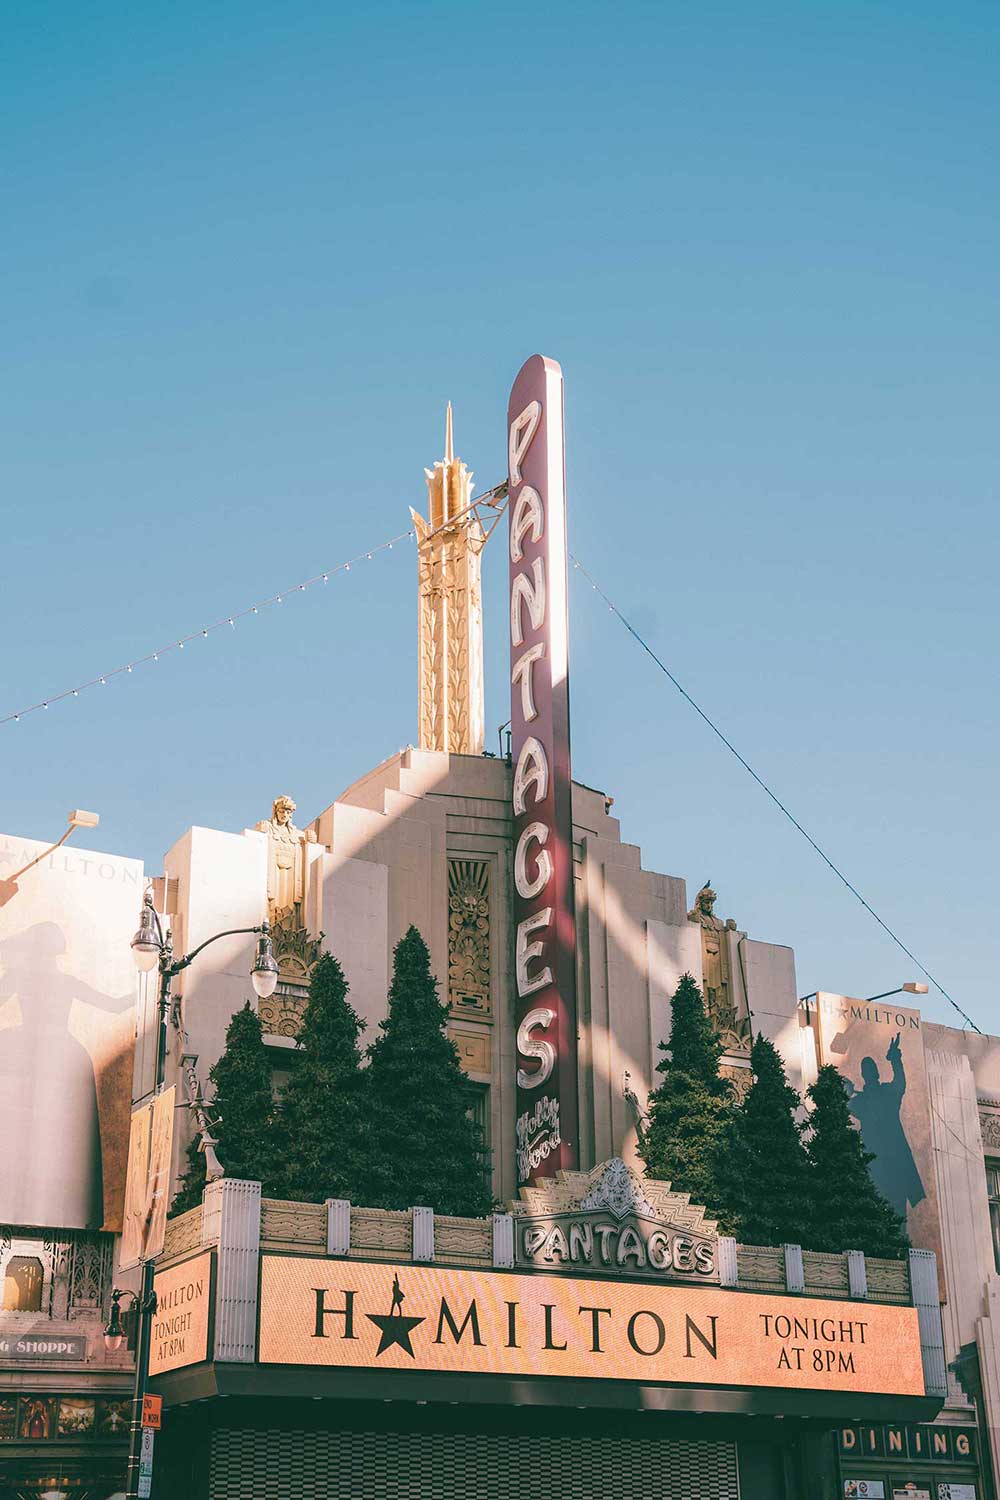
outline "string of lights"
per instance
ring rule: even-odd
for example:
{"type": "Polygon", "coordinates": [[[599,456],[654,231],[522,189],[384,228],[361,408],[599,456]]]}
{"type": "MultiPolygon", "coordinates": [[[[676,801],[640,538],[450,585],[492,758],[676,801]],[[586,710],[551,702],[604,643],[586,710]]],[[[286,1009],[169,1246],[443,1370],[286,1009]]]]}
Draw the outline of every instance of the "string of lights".
{"type": "Polygon", "coordinates": [[[412,528],[282,591],[233,611],[224,617],[118,666],[107,670],[84,682],[0,717],[0,725],[16,722],[35,712],[44,710],[64,700],[77,697],[89,689],[106,685],[115,677],[132,674],[138,667],[157,662],[172,651],[180,651],[193,641],[206,638],[217,631],[227,628],[235,629],[237,621],[252,616],[273,605],[282,605],[285,600],[318,584],[325,584],[338,573],[349,572],[352,566],[366,560],[373,560],[376,555],[392,548],[395,544],[413,538],[412,528]]]}
{"type": "Polygon", "coordinates": [[[612,600],[584,565],[570,552],[574,568],[581,573],[608,608],[688,703],[787,819],[896,945],[917,967],[954,1009],[968,1027],[980,1034],[980,1029],[944,987],[884,920],[743,756],[731,741],[694,699],[612,600]]]}
{"type": "MultiPolygon", "coordinates": [[[[227,627],[235,630],[237,621],[257,614],[319,584],[326,585],[336,574],[349,572],[352,566],[373,559],[401,542],[414,539],[415,531],[411,528],[284,590],[240,608],[215,621],[81,683],[0,717],[0,725],[15,723],[29,715],[107,683],[116,677],[132,674],[136,668],[157,662],[164,656],[227,627]]],[[[616,618],[762,790],[901,951],[916,965],[971,1029],[981,1034],[978,1026],[937,979],[884,920],[689,693],[574,554],[569,553],[575,569],[580,572],[616,618]]],[[[479,496],[473,503],[424,536],[424,542],[484,503],[499,508],[507,489],[505,480],[479,496]]]]}
{"type": "MultiPolygon", "coordinates": [[[[116,677],[132,674],[138,667],[157,662],[172,651],[181,651],[192,642],[203,639],[224,628],[235,629],[238,621],[249,616],[254,616],[270,606],[278,605],[316,585],[325,584],[338,573],[348,572],[357,564],[374,559],[378,554],[391,549],[398,543],[415,538],[415,531],[411,528],[307,579],[268,597],[234,610],[222,618],[101,673],[75,686],[50,695],[34,703],[0,716],[0,725],[18,722],[32,713],[43,711],[64,700],[78,697],[87,690],[106,685],[116,677]]],[[[424,537],[425,542],[483,504],[493,503],[506,492],[506,480],[486,492],[424,537]]]]}

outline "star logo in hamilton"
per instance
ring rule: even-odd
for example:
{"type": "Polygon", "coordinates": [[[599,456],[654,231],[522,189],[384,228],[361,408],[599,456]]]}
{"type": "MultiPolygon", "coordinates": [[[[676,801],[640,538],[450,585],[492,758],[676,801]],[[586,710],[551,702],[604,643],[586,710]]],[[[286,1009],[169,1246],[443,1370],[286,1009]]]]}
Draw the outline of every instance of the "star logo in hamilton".
{"type": "Polygon", "coordinates": [[[396,1344],[412,1358],[416,1358],[411,1343],[411,1335],[414,1329],[426,1320],[422,1317],[405,1316],[402,1312],[404,1296],[400,1286],[398,1275],[394,1275],[392,1303],[389,1315],[366,1314],[367,1318],[380,1330],[380,1341],[376,1354],[376,1358],[396,1344]]]}

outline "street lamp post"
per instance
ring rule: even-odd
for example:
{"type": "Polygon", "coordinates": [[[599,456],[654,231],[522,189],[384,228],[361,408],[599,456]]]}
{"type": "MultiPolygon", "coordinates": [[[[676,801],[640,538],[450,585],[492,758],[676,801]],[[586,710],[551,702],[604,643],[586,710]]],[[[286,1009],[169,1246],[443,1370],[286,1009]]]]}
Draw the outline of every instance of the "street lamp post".
{"type": "MultiPolygon", "coordinates": [[[[170,929],[164,932],[154,905],[151,888],[146,890],[140,917],[140,925],[130,944],[138,972],[159,971],[159,983],[154,1094],[160,1094],[164,1083],[167,1048],[167,1021],[172,981],[209,945],[227,936],[250,934],[258,935],[257,949],[250,975],[256,995],[263,999],[273,994],[278,978],[278,967],[272,952],[269,923],[265,920],[257,927],[225,930],[206,940],[184,957],[174,958],[170,929]]],[[[141,1292],[131,1294],[137,1318],[135,1377],[126,1490],[127,1500],[138,1500],[142,1428],[142,1408],[148,1382],[152,1319],[157,1307],[154,1285],[154,1259],[142,1258],[141,1292]]],[[[119,1305],[124,1294],[116,1288],[112,1293],[112,1308],[104,1339],[109,1349],[119,1348],[124,1334],[119,1305]]]]}
{"type": "Polygon", "coordinates": [[[926,995],[928,991],[928,985],[921,982],[906,982],[895,989],[866,998],[865,1003],[869,1003],[901,993],[906,993],[916,995],[926,995]]]}
{"type": "Polygon", "coordinates": [[[19,889],[18,879],[51,855],[68,840],[76,828],[94,829],[98,826],[100,819],[99,814],[81,809],[70,811],[67,819],[68,825],[66,830],[58,840],[9,877],[0,880],[0,908],[16,895],[19,889]]]}

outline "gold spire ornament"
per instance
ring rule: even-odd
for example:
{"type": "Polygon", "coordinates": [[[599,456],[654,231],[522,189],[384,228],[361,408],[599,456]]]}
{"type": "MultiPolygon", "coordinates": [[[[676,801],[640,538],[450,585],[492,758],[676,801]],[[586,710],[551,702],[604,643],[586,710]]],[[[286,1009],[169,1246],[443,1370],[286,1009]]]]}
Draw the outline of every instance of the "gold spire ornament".
{"type": "Polygon", "coordinates": [[[487,534],[471,506],[472,474],[454,454],[451,402],[447,406],[444,458],[425,471],[428,488],[428,520],[411,509],[418,549],[418,748],[479,756],[484,748],[483,635],[481,585],[481,553],[487,534]]]}

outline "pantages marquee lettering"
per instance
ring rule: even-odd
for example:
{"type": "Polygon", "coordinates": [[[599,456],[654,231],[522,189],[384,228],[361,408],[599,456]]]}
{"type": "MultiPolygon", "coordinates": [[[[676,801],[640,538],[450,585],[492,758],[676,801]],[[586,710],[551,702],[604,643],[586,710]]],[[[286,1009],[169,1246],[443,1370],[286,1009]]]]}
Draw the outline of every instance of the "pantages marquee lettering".
{"type": "Polygon", "coordinates": [[[670,1192],[670,1185],[639,1177],[617,1156],[586,1172],[563,1172],[547,1185],[526,1190],[513,1208],[516,1262],[548,1270],[583,1269],[606,1273],[678,1280],[717,1280],[715,1221],[707,1219],[703,1208],[690,1204],[689,1195],[670,1192]]]}
{"type": "Polygon", "coordinates": [[[595,1378],[717,1386],[811,1388],[924,1395],[917,1313],[913,1308],[746,1294],[716,1288],[495,1272],[267,1255],[261,1259],[259,1362],[360,1368],[595,1378]]]}
{"type": "Polygon", "coordinates": [[[617,1274],[640,1275],[645,1273],[669,1279],[710,1280],[717,1277],[715,1239],[632,1214],[623,1223],[601,1213],[580,1213],[515,1218],[516,1254],[518,1263],[546,1269],[593,1269],[617,1274]]]}
{"type": "Polygon", "coordinates": [[[559,364],[536,354],[524,364],[512,388],[508,412],[511,685],[511,746],[513,763],[514,909],[517,1068],[516,1157],[519,1184],[576,1164],[577,1108],[575,966],[568,674],[567,573],[562,376],[559,364]]]}

